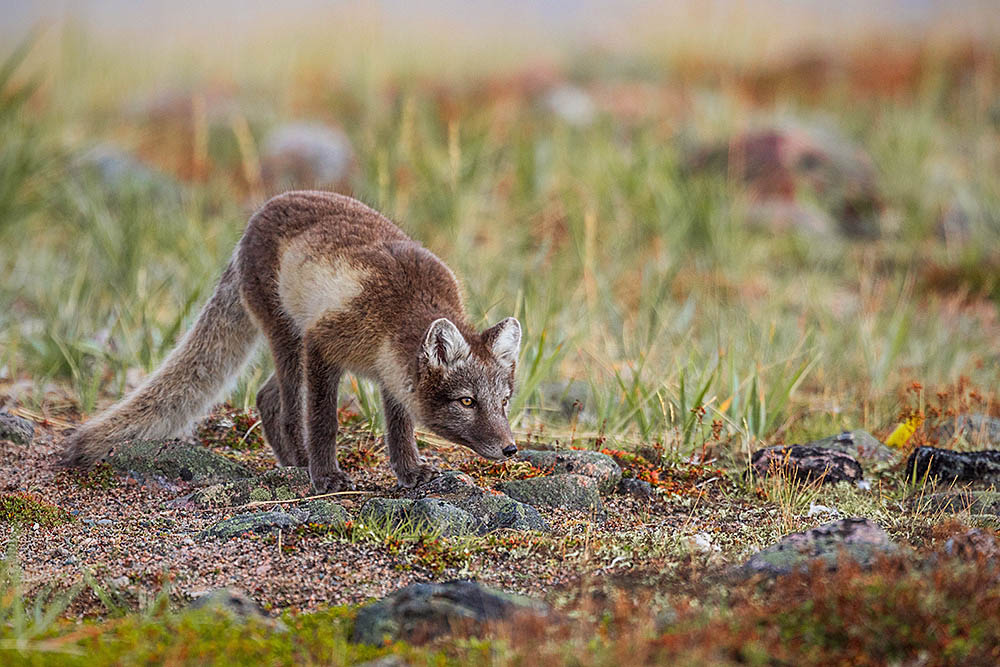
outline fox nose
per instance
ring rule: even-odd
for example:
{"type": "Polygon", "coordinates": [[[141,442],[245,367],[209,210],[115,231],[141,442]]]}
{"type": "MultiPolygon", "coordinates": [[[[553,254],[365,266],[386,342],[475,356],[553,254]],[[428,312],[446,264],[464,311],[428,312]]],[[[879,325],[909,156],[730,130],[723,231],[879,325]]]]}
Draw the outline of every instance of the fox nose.
{"type": "Polygon", "coordinates": [[[502,453],[507,457],[511,457],[517,453],[518,449],[514,443],[512,443],[502,449],[502,453]]]}

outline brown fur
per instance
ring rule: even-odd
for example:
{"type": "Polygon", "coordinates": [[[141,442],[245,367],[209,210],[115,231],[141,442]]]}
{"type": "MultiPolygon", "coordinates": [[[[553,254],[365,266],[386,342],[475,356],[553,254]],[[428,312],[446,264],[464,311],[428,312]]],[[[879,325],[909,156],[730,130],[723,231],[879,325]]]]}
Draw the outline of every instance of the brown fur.
{"type": "Polygon", "coordinates": [[[207,407],[250,354],[258,329],[266,336],[275,361],[275,373],[260,390],[257,401],[266,437],[283,465],[307,465],[315,487],[326,491],[352,485],[337,465],[336,452],[338,382],[345,370],[374,378],[382,384],[390,461],[402,485],[410,487],[430,478],[434,471],[421,460],[413,436],[414,420],[423,419],[431,429],[472,448],[488,458],[501,458],[516,450],[506,417],[507,398],[512,390],[520,327],[510,318],[480,335],[467,323],[456,277],[440,260],[375,211],[351,198],[323,192],[292,192],[272,199],[252,217],[218,288],[191,331],[150,380],[110,410],[81,427],[67,442],[65,462],[81,466],[104,458],[118,442],[134,438],[171,436],[207,407]],[[458,409],[456,392],[477,396],[474,409],[458,409]],[[330,307],[308,312],[326,292],[331,289],[330,307]],[[356,276],[360,282],[357,296],[343,286],[356,276]],[[283,270],[292,278],[282,293],[283,270]],[[282,265],[289,256],[298,264],[282,265]]]}

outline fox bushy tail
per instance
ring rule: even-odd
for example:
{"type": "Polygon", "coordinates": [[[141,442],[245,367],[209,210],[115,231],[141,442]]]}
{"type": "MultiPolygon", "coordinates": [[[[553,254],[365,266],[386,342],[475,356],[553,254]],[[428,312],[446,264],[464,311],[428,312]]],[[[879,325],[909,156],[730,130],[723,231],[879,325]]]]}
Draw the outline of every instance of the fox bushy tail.
{"type": "Polygon", "coordinates": [[[206,411],[239,372],[252,352],[259,334],[258,327],[241,301],[237,258],[235,255],[224,272],[214,293],[202,309],[194,325],[162,364],[145,382],[108,410],[78,428],[66,439],[62,463],[71,466],[88,466],[105,459],[119,443],[135,439],[153,439],[171,437],[184,430],[192,420],[206,411]]]}

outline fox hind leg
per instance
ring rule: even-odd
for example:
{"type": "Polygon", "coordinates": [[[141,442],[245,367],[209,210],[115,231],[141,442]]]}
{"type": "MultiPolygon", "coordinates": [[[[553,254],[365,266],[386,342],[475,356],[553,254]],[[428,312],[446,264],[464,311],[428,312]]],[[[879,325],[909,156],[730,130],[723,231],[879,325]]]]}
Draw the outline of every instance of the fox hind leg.
{"type": "Polygon", "coordinates": [[[308,460],[304,446],[295,446],[285,438],[281,407],[280,386],[276,375],[272,374],[258,392],[256,402],[265,437],[275,454],[280,464],[286,466],[308,467],[308,460]]]}

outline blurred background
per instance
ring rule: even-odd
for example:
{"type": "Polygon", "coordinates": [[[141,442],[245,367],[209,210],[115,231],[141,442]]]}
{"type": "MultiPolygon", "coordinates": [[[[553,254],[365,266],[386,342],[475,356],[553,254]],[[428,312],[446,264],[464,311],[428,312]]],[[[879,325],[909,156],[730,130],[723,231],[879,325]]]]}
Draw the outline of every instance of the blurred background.
{"type": "MultiPolygon", "coordinates": [[[[801,441],[842,428],[866,428],[884,436],[902,411],[920,406],[925,386],[995,405],[1000,363],[1000,49],[1000,14],[992,2],[762,0],[739,2],[508,2],[477,6],[461,2],[189,2],[1,2],[0,8],[0,398],[73,421],[116,398],[160,361],[206,299],[250,213],[271,195],[291,188],[320,187],[351,194],[384,212],[451,265],[463,282],[469,311],[480,326],[514,313],[526,326],[516,416],[521,433],[568,438],[599,435],[622,443],[655,442],[682,458],[720,442],[743,454],[760,441],[801,441]]],[[[264,354],[229,400],[248,408],[271,363],[264,354]]],[[[378,425],[377,392],[352,378],[347,391],[355,407],[378,425]]]]}

